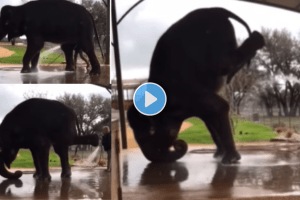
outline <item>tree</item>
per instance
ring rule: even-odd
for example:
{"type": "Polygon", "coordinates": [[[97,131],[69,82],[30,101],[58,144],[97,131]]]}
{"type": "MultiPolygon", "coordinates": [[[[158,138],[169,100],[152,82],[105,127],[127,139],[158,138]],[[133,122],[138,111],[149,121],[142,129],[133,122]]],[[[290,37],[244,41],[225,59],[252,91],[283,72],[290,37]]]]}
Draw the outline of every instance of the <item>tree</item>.
{"type": "Polygon", "coordinates": [[[87,100],[80,94],[71,94],[65,93],[64,95],[57,97],[57,100],[72,108],[76,113],[79,122],[80,130],[82,135],[91,134],[99,134],[101,137],[101,128],[105,125],[109,125],[110,123],[111,112],[110,109],[110,100],[104,98],[100,95],[91,95],[87,100]]]}
{"type": "MultiPolygon", "coordinates": [[[[79,124],[80,133],[78,133],[82,135],[93,134],[98,134],[101,139],[102,137],[102,126],[110,126],[111,110],[110,99],[103,98],[101,95],[91,95],[87,100],[80,94],[71,94],[65,93],[64,95],[57,97],[57,100],[72,108],[76,113],[79,124]]],[[[81,149],[89,148],[85,144],[81,149]]]]}
{"type": "Polygon", "coordinates": [[[245,98],[248,93],[258,80],[259,73],[256,68],[252,67],[248,68],[243,68],[236,74],[228,85],[226,85],[225,90],[226,95],[228,100],[231,105],[231,107],[235,113],[239,115],[240,113],[240,107],[242,102],[245,98]]]}
{"type": "Polygon", "coordinates": [[[280,114],[284,114],[286,116],[296,116],[299,105],[300,96],[299,83],[297,79],[300,77],[300,44],[298,40],[292,37],[290,33],[286,29],[281,30],[277,30],[263,29],[262,34],[264,37],[266,45],[261,52],[259,58],[259,65],[266,70],[265,80],[266,78],[270,82],[262,84],[263,90],[261,90],[262,94],[260,95],[261,99],[265,101],[265,105],[267,105],[267,101],[271,102],[270,99],[274,98],[280,114]],[[266,97],[267,94],[270,97],[266,97]]]}
{"type": "Polygon", "coordinates": [[[37,92],[33,90],[31,90],[29,91],[24,93],[23,96],[25,100],[33,98],[47,98],[47,94],[48,96],[47,92],[43,93],[41,92],[37,92]]]}
{"type": "Polygon", "coordinates": [[[106,50],[103,52],[105,56],[105,63],[109,64],[109,39],[110,41],[109,34],[109,13],[108,8],[109,8],[106,2],[102,1],[82,0],[82,5],[90,12],[93,17],[96,27],[97,32],[100,39],[101,40],[102,50],[106,50]]]}

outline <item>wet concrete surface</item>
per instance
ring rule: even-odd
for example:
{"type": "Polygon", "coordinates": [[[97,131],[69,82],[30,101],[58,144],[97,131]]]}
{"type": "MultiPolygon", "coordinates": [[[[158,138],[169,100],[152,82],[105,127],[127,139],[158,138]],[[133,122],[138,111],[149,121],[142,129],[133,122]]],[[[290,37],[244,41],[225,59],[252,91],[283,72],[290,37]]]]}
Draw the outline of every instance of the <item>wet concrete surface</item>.
{"type": "Polygon", "coordinates": [[[51,182],[47,182],[37,181],[33,178],[33,171],[25,171],[23,175],[20,179],[16,180],[11,180],[0,178],[0,199],[67,199],[88,199],[107,200],[111,199],[111,186],[110,180],[111,175],[103,169],[97,168],[76,168],[72,167],[72,175],[71,179],[66,179],[62,180],[60,177],[61,170],[51,170],[50,173],[52,177],[51,182]]]}
{"type": "Polygon", "coordinates": [[[139,149],[130,149],[122,152],[122,192],[123,199],[129,200],[141,199],[145,200],[160,199],[174,199],[178,200],[193,199],[223,199],[248,198],[253,199],[260,197],[284,197],[291,196],[300,198],[300,145],[275,144],[267,146],[238,148],[243,158],[238,164],[228,165],[222,165],[219,160],[213,159],[213,150],[196,147],[192,148],[182,159],[174,163],[153,164],[146,160],[139,149]]]}
{"type": "Polygon", "coordinates": [[[0,83],[12,83],[16,84],[23,83],[47,83],[51,84],[70,83],[84,83],[95,84],[105,86],[109,86],[109,76],[110,70],[108,65],[101,65],[101,74],[99,75],[90,76],[85,68],[85,67],[78,66],[76,70],[72,72],[65,71],[65,65],[59,64],[58,65],[44,66],[40,66],[39,72],[33,73],[25,73],[27,74],[20,73],[22,65],[0,65],[0,83]]]}

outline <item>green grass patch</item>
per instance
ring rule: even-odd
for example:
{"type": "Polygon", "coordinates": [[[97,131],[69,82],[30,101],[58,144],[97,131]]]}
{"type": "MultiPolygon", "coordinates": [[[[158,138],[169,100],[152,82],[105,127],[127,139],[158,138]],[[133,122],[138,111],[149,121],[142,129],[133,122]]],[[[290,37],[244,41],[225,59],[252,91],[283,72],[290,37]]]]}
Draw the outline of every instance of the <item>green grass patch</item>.
{"type": "MultiPolygon", "coordinates": [[[[11,167],[14,168],[34,168],[34,165],[32,156],[30,151],[26,149],[21,149],[18,153],[18,155],[16,159],[12,164],[11,167]]],[[[54,151],[50,151],[49,160],[49,167],[59,167],[60,165],[60,160],[58,156],[54,151]]]]}
{"type": "MultiPolygon", "coordinates": [[[[239,119],[235,119],[234,122],[234,129],[235,131],[234,138],[236,142],[248,142],[269,141],[272,137],[273,139],[276,135],[272,130],[272,128],[264,125],[244,120],[239,119]]],[[[183,132],[179,134],[179,138],[184,140],[188,143],[193,144],[213,144],[210,134],[207,129],[203,122],[197,118],[193,117],[186,120],[188,122],[192,124],[192,126],[183,131],[183,132]]]]}
{"type": "MultiPolygon", "coordinates": [[[[8,57],[6,57],[0,58],[0,63],[11,64],[22,64],[22,60],[26,50],[26,46],[8,46],[4,45],[6,46],[0,46],[2,47],[14,52],[15,52],[14,54],[8,57]]],[[[53,52],[55,53],[51,53],[44,58],[42,59],[40,59],[40,63],[43,64],[61,63],[64,62],[64,55],[59,53],[53,52]]],[[[43,49],[42,52],[44,51],[43,49]]]]}

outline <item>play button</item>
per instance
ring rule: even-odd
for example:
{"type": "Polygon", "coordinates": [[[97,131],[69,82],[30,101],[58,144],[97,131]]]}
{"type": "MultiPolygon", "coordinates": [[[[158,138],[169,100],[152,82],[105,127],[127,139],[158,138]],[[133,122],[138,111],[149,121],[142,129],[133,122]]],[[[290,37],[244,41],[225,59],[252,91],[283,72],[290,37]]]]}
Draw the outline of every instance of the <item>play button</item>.
{"type": "Polygon", "coordinates": [[[161,86],[155,83],[148,82],[143,84],[138,87],[134,93],[133,100],[134,105],[137,110],[142,114],[149,116],[152,116],[157,114],[161,112],[164,108],[166,104],[166,100],[167,100],[165,92],[161,86]]]}
{"type": "Polygon", "coordinates": [[[157,98],[147,91],[145,91],[145,107],[147,107],[151,105],[152,104],[157,101],[157,98]]]}

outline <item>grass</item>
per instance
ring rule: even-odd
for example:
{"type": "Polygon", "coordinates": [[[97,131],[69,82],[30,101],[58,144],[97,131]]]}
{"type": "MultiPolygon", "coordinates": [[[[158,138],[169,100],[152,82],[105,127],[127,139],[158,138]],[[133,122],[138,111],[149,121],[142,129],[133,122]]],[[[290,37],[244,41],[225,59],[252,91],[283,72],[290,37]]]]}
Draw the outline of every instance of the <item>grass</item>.
{"type": "MultiPolygon", "coordinates": [[[[18,155],[16,159],[12,164],[11,167],[14,168],[34,168],[33,160],[30,151],[26,149],[21,149],[18,153],[18,155]]],[[[49,167],[59,167],[60,165],[60,160],[58,156],[52,151],[50,151],[49,162],[49,167]]]]}
{"type": "MultiPolygon", "coordinates": [[[[267,126],[245,120],[235,119],[234,122],[234,131],[235,129],[234,140],[237,142],[249,142],[268,141],[276,136],[272,130],[272,128],[267,126]]],[[[192,126],[188,128],[181,133],[179,134],[179,138],[184,140],[188,143],[193,144],[213,144],[213,142],[209,133],[203,122],[197,118],[190,118],[186,120],[186,121],[192,124],[192,126]]]]}
{"type": "MultiPolygon", "coordinates": [[[[13,64],[22,64],[22,60],[26,49],[26,46],[10,46],[4,45],[6,46],[2,46],[2,47],[14,52],[15,52],[14,54],[8,57],[6,57],[0,58],[0,63],[13,64]]],[[[64,56],[58,53],[52,53],[48,55],[47,54],[47,59],[40,60],[42,64],[60,63],[64,62],[64,56]]]]}

